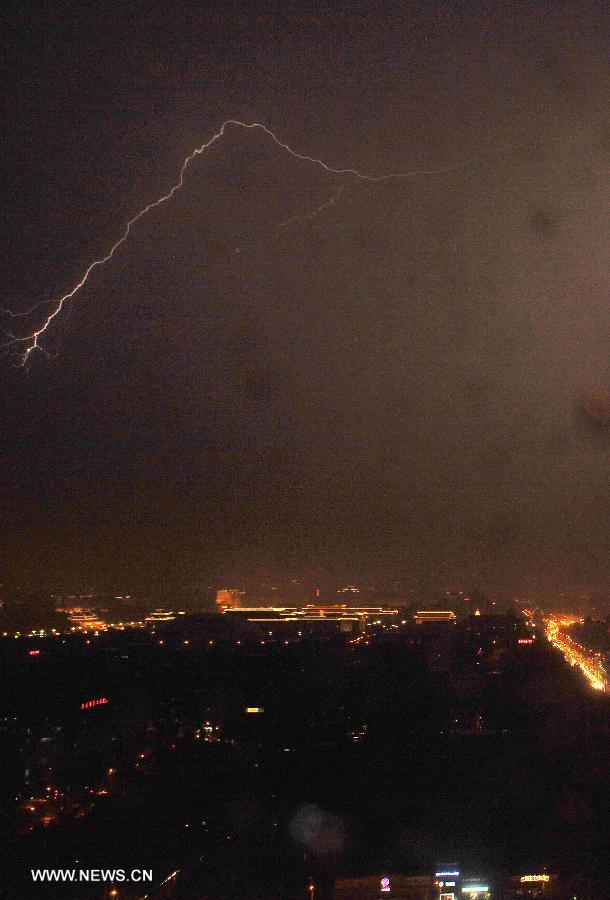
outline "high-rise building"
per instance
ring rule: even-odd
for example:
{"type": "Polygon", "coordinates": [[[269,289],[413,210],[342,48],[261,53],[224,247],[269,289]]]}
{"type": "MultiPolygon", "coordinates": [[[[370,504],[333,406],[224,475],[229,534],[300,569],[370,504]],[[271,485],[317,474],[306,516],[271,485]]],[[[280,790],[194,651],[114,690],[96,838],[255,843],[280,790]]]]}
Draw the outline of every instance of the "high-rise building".
{"type": "Polygon", "coordinates": [[[245,600],[245,592],[237,589],[223,588],[225,589],[219,589],[216,594],[216,606],[219,608],[240,608],[244,606],[245,600]]]}

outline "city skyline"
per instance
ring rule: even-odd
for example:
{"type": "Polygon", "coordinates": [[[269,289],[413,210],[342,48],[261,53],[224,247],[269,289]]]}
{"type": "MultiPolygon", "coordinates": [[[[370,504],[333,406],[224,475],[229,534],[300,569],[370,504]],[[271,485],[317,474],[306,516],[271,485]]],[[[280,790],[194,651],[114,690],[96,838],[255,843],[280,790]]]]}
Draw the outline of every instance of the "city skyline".
{"type": "Polygon", "coordinates": [[[98,3],[58,0],[52,4],[2,4],[2,29],[0,346],[0,894],[3,900],[447,900],[603,900],[610,884],[607,815],[610,799],[610,423],[607,10],[595,0],[355,0],[127,0],[98,3]]]}

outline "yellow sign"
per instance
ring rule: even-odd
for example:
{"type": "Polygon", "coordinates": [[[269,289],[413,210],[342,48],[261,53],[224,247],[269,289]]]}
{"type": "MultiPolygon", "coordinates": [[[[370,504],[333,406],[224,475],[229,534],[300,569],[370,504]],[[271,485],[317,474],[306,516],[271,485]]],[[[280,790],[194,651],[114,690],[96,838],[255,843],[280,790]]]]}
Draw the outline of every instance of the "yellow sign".
{"type": "Polygon", "coordinates": [[[546,874],[539,874],[535,875],[526,875],[522,876],[520,880],[522,883],[529,882],[546,882],[550,881],[550,876],[546,874]]]}

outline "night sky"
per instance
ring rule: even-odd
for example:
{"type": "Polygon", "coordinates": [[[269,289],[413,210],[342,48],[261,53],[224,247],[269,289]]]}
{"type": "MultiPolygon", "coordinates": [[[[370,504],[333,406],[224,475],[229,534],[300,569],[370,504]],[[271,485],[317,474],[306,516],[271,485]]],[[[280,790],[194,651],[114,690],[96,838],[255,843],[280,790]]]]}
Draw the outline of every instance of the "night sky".
{"type": "Polygon", "coordinates": [[[2,305],[16,312],[60,296],[115,242],[128,218],[174,183],[182,160],[230,118],[263,122],[298,151],[373,174],[445,167],[482,154],[456,172],[374,184],[331,174],[285,154],[262,133],[232,128],[189,168],[183,192],[142,220],[109,265],[97,271],[44,337],[50,358],[35,352],[24,369],[8,351],[0,363],[2,432],[0,440],[2,549],[0,583],[41,586],[133,588],[306,573],[322,579],[403,579],[419,591],[445,583],[536,596],[599,594],[610,581],[608,429],[608,71],[605,42],[608,23],[603,3],[192,3],[16,4],[4,3],[2,305]],[[342,187],[340,199],[313,219],[296,220],[278,231],[278,222],[309,213],[342,187]]]}

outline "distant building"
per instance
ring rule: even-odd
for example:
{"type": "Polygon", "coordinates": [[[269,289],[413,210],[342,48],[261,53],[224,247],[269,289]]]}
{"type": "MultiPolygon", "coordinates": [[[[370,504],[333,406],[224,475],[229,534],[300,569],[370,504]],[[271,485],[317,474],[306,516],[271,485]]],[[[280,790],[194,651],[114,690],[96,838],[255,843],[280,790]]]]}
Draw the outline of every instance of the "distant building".
{"type": "Polygon", "coordinates": [[[335,881],[333,892],[333,900],[386,900],[490,900],[494,895],[492,888],[484,879],[462,878],[458,870],[442,870],[433,876],[419,875],[388,874],[358,878],[346,878],[335,881]]]}
{"type": "Polygon", "coordinates": [[[390,900],[430,900],[439,896],[434,893],[434,880],[429,876],[410,876],[390,874],[357,878],[343,878],[335,881],[332,896],[334,900],[390,900]]]}
{"type": "Polygon", "coordinates": [[[81,629],[97,629],[105,627],[105,622],[92,610],[79,607],[74,607],[69,610],[64,611],[69,612],[68,617],[69,621],[75,626],[81,629]]]}
{"type": "Polygon", "coordinates": [[[546,873],[535,873],[511,877],[510,881],[512,890],[511,896],[522,898],[544,898],[553,896],[553,885],[557,880],[557,876],[546,873]]]}
{"type": "Polygon", "coordinates": [[[386,624],[389,628],[391,621],[395,623],[398,617],[398,610],[381,607],[353,607],[346,604],[323,605],[317,604],[309,604],[303,607],[225,607],[224,612],[235,618],[244,618],[266,630],[268,637],[297,637],[313,634],[334,634],[338,631],[348,635],[363,634],[370,626],[386,624]]]}
{"type": "Polygon", "coordinates": [[[415,623],[419,625],[424,624],[436,623],[452,625],[456,623],[457,618],[455,612],[448,610],[420,610],[415,613],[414,617],[415,623]]]}
{"type": "Polygon", "coordinates": [[[176,618],[176,614],[171,610],[160,608],[156,608],[153,612],[146,617],[145,621],[149,624],[153,624],[172,621],[176,618]]]}
{"type": "Polygon", "coordinates": [[[342,588],[337,591],[338,596],[349,598],[358,599],[360,594],[360,589],[355,586],[351,585],[342,588]]]}
{"type": "Polygon", "coordinates": [[[536,899],[574,896],[573,891],[561,890],[558,895],[554,889],[558,886],[557,876],[544,872],[507,876],[502,876],[492,884],[487,878],[464,877],[458,869],[453,867],[443,868],[432,876],[384,873],[357,878],[341,878],[335,881],[332,896],[334,900],[398,900],[491,900],[496,897],[514,900],[536,899]]]}
{"type": "Polygon", "coordinates": [[[245,592],[235,589],[224,588],[217,591],[216,598],[216,607],[223,609],[238,609],[243,607],[245,602],[245,592]]]}

